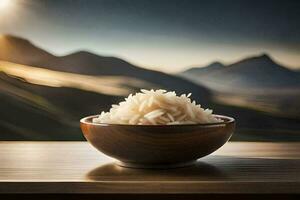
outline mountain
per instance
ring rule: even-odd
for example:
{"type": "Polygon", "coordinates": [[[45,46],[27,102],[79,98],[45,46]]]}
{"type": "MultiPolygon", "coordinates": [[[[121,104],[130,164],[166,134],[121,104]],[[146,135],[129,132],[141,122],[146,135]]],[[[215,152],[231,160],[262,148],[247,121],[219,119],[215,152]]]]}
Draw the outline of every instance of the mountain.
{"type": "Polygon", "coordinates": [[[185,79],[160,72],[146,69],[135,66],[121,59],[113,57],[107,57],[101,56],[85,51],[76,52],[72,54],[60,57],[52,55],[34,45],[28,41],[17,37],[5,35],[0,38],[0,60],[8,61],[16,63],[44,68],[52,70],[75,73],[85,75],[102,76],[100,75],[113,76],[125,76],[142,80],[156,85],[156,88],[163,88],[169,90],[173,90],[179,93],[187,93],[191,92],[196,98],[196,100],[204,105],[208,105],[210,101],[210,91],[204,87],[193,83],[185,79]]]}
{"type": "Polygon", "coordinates": [[[185,75],[186,74],[187,76],[191,75],[200,76],[207,75],[216,71],[223,69],[225,66],[225,65],[219,62],[214,62],[204,67],[194,67],[190,68],[187,70],[182,72],[181,75],[185,75]]]}
{"type": "Polygon", "coordinates": [[[268,113],[274,116],[278,116],[288,118],[300,119],[300,104],[299,100],[300,96],[300,74],[276,63],[268,55],[264,54],[259,56],[247,58],[235,63],[226,66],[216,65],[215,64],[202,68],[193,68],[178,75],[199,84],[204,85],[212,90],[214,101],[227,105],[248,108],[268,113]]]}
{"type": "Polygon", "coordinates": [[[131,92],[135,92],[141,88],[164,88],[170,90],[174,90],[180,93],[185,93],[192,92],[198,101],[205,105],[211,102],[210,91],[204,87],[198,85],[186,80],[170,75],[137,67],[121,59],[113,57],[104,57],[89,52],[81,51],[68,55],[59,57],[51,54],[43,50],[24,39],[7,35],[0,37],[0,97],[1,101],[0,108],[1,112],[0,123],[0,140],[81,140],[83,139],[79,126],[79,119],[85,116],[99,113],[104,110],[108,110],[111,105],[120,101],[131,92]]]}
{"type": "Polygon", "coordinates": [[[247,58],[240,61],[224,67],[220,66],[216,70],[214,66],[205,67],[207,72],[209,68],[212,73],[205,73],[202,68],[197,69],[193,69],[193,71],[188,70],[180,74],[180,76],[184,77],[203,84],[211,88],[217,89],[218,86],[222,87],[223,90],[227,88],[229,89],[236,88],[258,89],[265,88],[275,88],[296,87],[300,87],[300,74],[285,67],[280,65],[272,60],[268,55],[262,53],[262,55],[254,57],[247,58]]]}
{"type": "Polygon", "coordinates": [[[39,66],[42,59],[43,60],[50,60],[55,58],[55,56],[35,46],[27,40],[10,35],[0,35],[0,60],[4,60],[17,63],[24,64],[28,64],[34,66],[39,66]]]}
{"type": "Polygon", "coordinates": [[[222,71],[217,72],[213,75],[219,78],[223,77],[223,79],[232,79],[229,84],[236,85],[246,86],[261,87],[289,87],[300,86],[300,75],[291,70],[278,64],[271,59],[268,55],[264,54],[263,55],[246,59],[228,66],[222,71]]]}

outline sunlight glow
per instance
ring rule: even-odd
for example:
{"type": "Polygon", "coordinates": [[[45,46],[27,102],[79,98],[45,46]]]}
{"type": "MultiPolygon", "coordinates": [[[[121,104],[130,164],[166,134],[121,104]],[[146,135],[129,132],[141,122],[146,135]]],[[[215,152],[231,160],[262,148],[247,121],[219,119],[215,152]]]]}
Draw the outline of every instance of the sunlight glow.
{"type": "Polygon", "coordinates": [[[118,77],[112,76],[93,76],[76,74],[72,73],[55,71],[46,69],[28,66],[12,63],[0,60],[0,71],[12,76],[20,78],[25,81],[33,84],[42,85],[52,87],[62,87],[75,88],[83,90],[88,91],[115,96],[126,96],[133,92],[132,88],[137,86],[144,87],[149,87],[154,86],[149,83],[138,79],[127,77],[122,76],[118,77]]]}
{"type": "Polygon", "coordinates": [[[13,2],[13,0],[0,0],[0,10],[8,9],[12,6],[13,2]]]}

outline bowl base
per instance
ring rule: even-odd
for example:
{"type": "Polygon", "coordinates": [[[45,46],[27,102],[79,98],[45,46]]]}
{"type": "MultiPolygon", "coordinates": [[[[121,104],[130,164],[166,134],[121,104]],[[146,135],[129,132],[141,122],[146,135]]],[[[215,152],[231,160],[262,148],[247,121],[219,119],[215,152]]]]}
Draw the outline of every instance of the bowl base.
{"type": "Polygon", "coordinates": [[[161,169],[178,168],[190,166],[195,164],[197,160],[193,160],[193,161],[184,162],[180,163],[164,164],[144,164],[136,163],[124,162],[118,161],[115,163],[119,166],[129,168],[146,169],[161,169]]]}

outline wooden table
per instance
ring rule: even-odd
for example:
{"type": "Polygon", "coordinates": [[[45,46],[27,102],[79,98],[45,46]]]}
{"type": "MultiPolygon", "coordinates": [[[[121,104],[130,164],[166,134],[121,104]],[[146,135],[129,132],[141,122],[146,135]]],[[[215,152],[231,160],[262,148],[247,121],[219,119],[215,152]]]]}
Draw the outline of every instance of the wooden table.
{"type": "Polygon", "coordinates": [[[0,193],[8,193],[12,194],[23,193],[35,193],[42,194],[46,193],[93,194],[209,194],[243,194],[266,193],[270,194],[281,193],[300,193],[300,143],[265,143],[243,142],[229,142],[215,153],[200,160],[196,166],[167,170],[143,170],[124,168],[114,165],[114,161],[96,150],[86,142],[0,142],[0,193]]]}

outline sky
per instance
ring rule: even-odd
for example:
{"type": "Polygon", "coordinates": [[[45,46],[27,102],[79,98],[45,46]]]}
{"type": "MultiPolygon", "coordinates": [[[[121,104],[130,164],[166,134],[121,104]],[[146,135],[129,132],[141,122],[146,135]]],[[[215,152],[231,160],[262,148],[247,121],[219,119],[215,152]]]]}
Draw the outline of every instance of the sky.
{"type": "Polygon", "coordinates": [[[226,64],[232,63],[246,57],[267,53],[276,61],[292,69],[300,68],[300,0],[265,0],[261,1],[253,0],[228,0],[224,1],[216,0],[0,0],[0,34],[11,34],[28,39],[37,45],[56,55],[63,55],[80,50],[87,50],[105,56],[116,56],[142,67],[173,73],[179,72],[192,66],[204,66],[215,61],[220,61],[226,64]]]}

